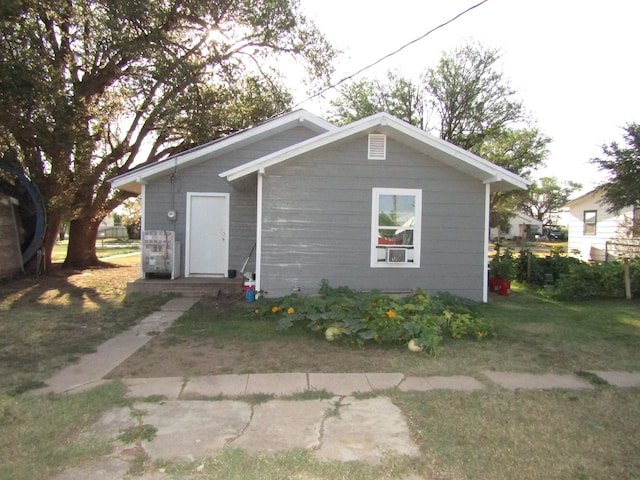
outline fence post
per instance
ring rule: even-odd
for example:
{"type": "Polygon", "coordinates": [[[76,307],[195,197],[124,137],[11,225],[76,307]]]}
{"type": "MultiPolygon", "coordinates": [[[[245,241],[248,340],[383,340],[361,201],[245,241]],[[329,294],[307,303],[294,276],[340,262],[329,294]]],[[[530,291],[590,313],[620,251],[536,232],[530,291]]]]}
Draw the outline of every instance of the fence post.
{"type": "Polygon", "coordinates": [[[630,273],[629,260],[626,256],[623,260],[624,269],[625,289],[626,298],[629,300],[633,299],[632,298],[631,291],[631,284],[630,273]]]}

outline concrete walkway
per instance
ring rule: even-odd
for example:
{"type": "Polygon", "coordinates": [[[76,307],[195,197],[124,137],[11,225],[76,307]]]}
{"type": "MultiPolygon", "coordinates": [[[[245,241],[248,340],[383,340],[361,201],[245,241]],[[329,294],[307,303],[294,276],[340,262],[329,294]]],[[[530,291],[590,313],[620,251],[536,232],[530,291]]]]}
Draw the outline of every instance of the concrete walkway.
{"type": "MultiPolygon", "coordinates": [[[[56,476],[52,480],[125,479],[134,459],[132,452],[142,450],[150,460],[196,461],[215,454],[227,445],[251,452],[273,453],[303,447],[320,460],[359,461],[380,465],[387,455],[416,456],[421,455],[402,413],[383,393],[389,390],[428,392],[436,390],[477,391],[491,386],[509,390],[530,389],[548,390],[555,389],[587,390],[595,388],[592,383],[576,375],[539,374],[485,371],[476,378],[469,376],[406,376],[401,373],[320,373],[307,372],[184,377],[124,379],[128,397],[139,399],[151,397],[164,399],[158,402],[135,401],[133,405],[109,411],[84,435],[90,438],[113,440],[120,448],[112,455],[93,465],[70,469],[56,476]],[[155,431],[153,439],[142,441],[134,448],[117,440],[120,433],[147,426],[155,431]],[[251,395],[262,394],[274,397],[263,403],[253,404],[251,395]],[[381,392],[369,399],[353,395],[381,392]]],[[[101,345],[96,352],[82,357],[78,363],[62,370],[47,382],[48,386],[33,393],[74,393],[104,383],[103,377],[151,339],[151,334],[160,333],[197,302],[198,298],[175,298],[130,330],[122,333],[101,345]]],[[[640,387],[640,372],[591,371],[592,375],[615,387],[640,387]]],[[[137,477],[143,480],[172,480],[161,471],[137,477]]]]}
{"type": "Polygon", "coordinates": [[[171,300],[161,307],[160,311],[155,312],[144,319],[131,329],[117,335],[98,347],[96,352],[81,357],[78,363],[63,369],[46,382],[48,387],[34,391],[35,394],[48,393],[71,393],[94,387],[104,382],[103,378],[111,371],[148,342],[154,334],[161,333],[185,312],[191,308],[199,299],[187,297],[180,297],[171,300]]]}

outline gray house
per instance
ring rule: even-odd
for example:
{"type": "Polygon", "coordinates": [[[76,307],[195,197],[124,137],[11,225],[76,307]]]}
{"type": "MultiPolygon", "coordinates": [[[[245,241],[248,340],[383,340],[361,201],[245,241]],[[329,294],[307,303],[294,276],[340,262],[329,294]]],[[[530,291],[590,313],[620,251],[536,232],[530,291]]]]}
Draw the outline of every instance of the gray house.
{"type": "Polygon", "coordinates": [[[247,271],[255,272],[256,288],[275,298],[295,291],[317,293],[321,279],[327,279],[332,286],[347,285],[355,289],[405,292],[419,288],[429,291],[447,291],[476,300],[487,300],[487,259],[489,232],[489,193],[496,191],[527,188],[529,181],[383,112],[342,127],[333,125],[301,109],[230,136],[112,179],[112,186],[142,195],[142,231],[170,231],[183,248],[175,253],[180,277],[225,277],[230,270],[239,270],[250,255],[247,271]]]}

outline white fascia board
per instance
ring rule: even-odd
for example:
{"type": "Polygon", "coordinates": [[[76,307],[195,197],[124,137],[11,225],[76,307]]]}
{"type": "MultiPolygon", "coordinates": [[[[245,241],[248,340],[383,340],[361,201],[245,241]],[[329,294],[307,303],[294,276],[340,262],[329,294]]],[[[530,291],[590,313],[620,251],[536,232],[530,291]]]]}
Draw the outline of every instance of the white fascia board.
{"type": "Polygon", "coordinates": [[[430,134],[418,128],[401,121],[392,116],[388,119],[393,122],[395,129],[448,155],[465,163],[475,169],[490,176],[483,181],[486,183],[505,182],[517,188],[527,189],[531,182],[485,159],[463,149],[451,143],[430,134]]]}
{"type": "Polygon", "coordinates": [[[500,182],[516,188],[526,189],[531,182],[478,156],[434,136],[418,128],[408,124],[386,113],[378,113],[310,139],[290,147],[221,173],[220,177],[232,181],[257,171],[282,162],[315,149],[376,127],[394,130],[444,154],[453,160],[461,161],[475,171],[482,174],[484,183],[491,183],[500,182]]]}
{"type": "Polygon", "coordinates": [[[223,172],[218,175],[225,179],[232,181],[265,168],[269,167],[310,151],[343,139],[372,127],[379,125],[384,125],[382,118],[387,114],[377,114],[344,126],[340,127],[287,148],[223,172]]]}
{"type": "Polygon", "coordinates": [[[114,188],[133,182],[143,183],[146,179],[174,169],[198,159],[202,157],[239,146],[257,136],[267,132],[295,122],[312,124],[312,129],[320,131],[325,130],[329,131],[337,129],[337,126],[304,110],[297,110],[290,113],[250,128],[244,131],[232,135],[227,138],[222,138],[212,142],[208,145],[196,147],[161,161],[116,177],[110,180],[114,188]]]}
{"type": "Polygon", "coordinates": [[[590,191],[568,202],[565,206],[567,208],[571,208],[585,201],[597,199],[602,196],[602,192],[597,188],[590,191]]]}

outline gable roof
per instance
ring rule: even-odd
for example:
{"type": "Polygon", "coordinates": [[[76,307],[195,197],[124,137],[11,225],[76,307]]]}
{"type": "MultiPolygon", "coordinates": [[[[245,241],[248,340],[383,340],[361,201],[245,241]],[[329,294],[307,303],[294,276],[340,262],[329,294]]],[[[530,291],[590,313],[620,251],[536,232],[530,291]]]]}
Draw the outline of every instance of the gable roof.
{"type": "Polygon", "coordinates": [[[480,157],[394,117],[386,113],[379,113],[344,126],[330,130],[325,133],[229,170],[222,172],[220,176],[232,181],[322,147],[358,134],[384,133],[426,155],[482,181],[492,185],[492,191],[503,191],[515,189],[526,189],[531,182],[480,157]]]}
{"type": "Polygon", "coordinates": [[[527,223],[530,224],[539,225],[543,225],[543,221],[536,218],[523,212],[518,211],[515,216],[514,219],[518,219],[523,220],[527,223]]]}
{"type": "Polygon", "coordinates": [[[565,206],[565,208],[572,208],[585,201],[601,201],[602,197],[602,190],[598,187],[568,202],[565,206]]]}
{"type": "Polygon", "coordinates": [[[136,168],[124,174],[115,177],[109,180],[113,188],[118,188],[140,194],[141,189],[140,185],[152,178],[166,173],[187,164],[196,164],[209,158],[241,147],[254,142],[260,139],[288,129],[297,124],[303,123],[312,130],[320,134],[339,128],[331,123],[304,110],[300,109],[274,118],[232,134],[193,148],[151,164],[136,168]]]}

